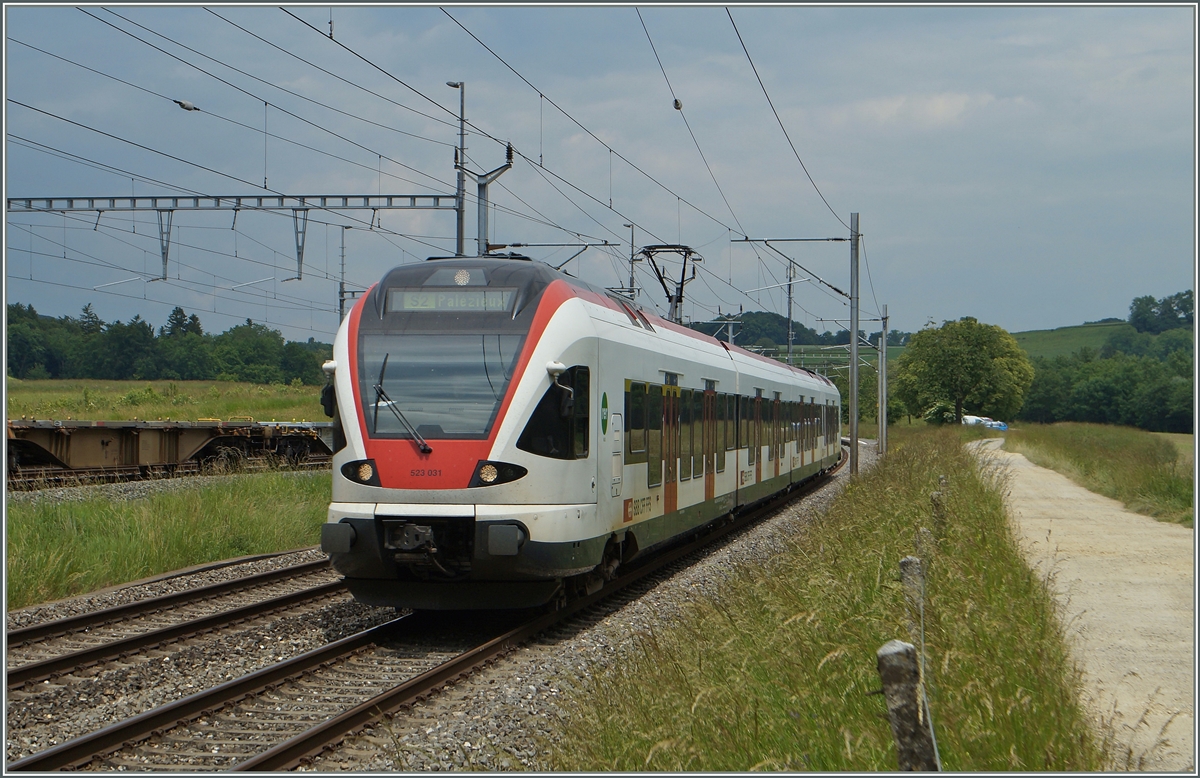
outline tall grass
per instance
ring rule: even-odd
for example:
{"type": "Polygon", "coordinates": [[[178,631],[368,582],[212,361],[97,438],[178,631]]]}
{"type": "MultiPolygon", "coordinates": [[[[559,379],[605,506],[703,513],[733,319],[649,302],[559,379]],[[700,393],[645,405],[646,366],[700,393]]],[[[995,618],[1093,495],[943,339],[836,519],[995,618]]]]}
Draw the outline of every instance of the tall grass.
{"type": "Polygon", "coordinates": [[[329,500],[331,476],[327,473],[272,473],[249,476],[229,476],[134,500],[92,499],[74,502],[8,503],[7,508],[6,604],[9,609],[49,601],[194,565],[248,554],[277,552],[317,543],[329,500]]]}
{"type": "Polygon", "coordinates": [[[743,771],[761,769],[807,771],[894,771],[897,760],[876,667],[875,651],[893,637],[910,640],[897,562],[912,552],[915,530],[932,526],[929,497],[942,473],[950,479],[945,500],[948,513],[928,575],[925,635],[929,661],[926,672],[935,729],[944,770],[1099,770],[1103,755],[1078,702],[1078,676],[1066,653],[1051,594],[1022,560],[1006,522],[999,478],[970,459],[954,429],[912,430],[881,466],[851,482],[824,519],[810,528],[768,567],[743,570],[715,598],[694,600],[676,625],[637,636],[637,650],[568,692],[569,723],[551,757],[557,770],[743,771]]]}
{"type": "Polygon", "coordinates": [[[250,417],[260,421],[327,421],[319,402],[321,387],[290,384],[265,385],[222,381],[177,381],[19,380],[9,377],[7,381],[7,418],[110,420],[150,419],[191,420],[210,418],[250,417]]]}
{"type": "Polygon", "coordinates": [[[1190,453],[1185,457],[1173,441],[1160,435],[1133,428],[1081,423],[1058,423],[1051,425],[1027,424],[1008,433],[1005,449],[1025,454],[1035,464],[1058,471],[1090,490],[1123,502],[1131,510],[1163,520],[1194,527],[1194,477],[1190,453]]]}

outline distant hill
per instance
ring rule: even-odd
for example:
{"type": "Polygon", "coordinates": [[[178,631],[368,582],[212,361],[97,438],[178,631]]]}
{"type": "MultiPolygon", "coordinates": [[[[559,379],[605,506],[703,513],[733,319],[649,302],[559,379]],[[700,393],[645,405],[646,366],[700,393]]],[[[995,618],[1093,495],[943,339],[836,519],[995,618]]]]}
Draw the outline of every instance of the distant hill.
{"type": "Polygon", "coordinates": [[[1057,356],[1068,356],[1086,346],[1098,352],[1111,335],[1123,329],[1133,332],[1134,327],[1125,321],[1118,320],[1063,327],[1049,330],[1036,330],[1011,333],[1020,346],[1032,357],[1053,358],[1057,356]]]}

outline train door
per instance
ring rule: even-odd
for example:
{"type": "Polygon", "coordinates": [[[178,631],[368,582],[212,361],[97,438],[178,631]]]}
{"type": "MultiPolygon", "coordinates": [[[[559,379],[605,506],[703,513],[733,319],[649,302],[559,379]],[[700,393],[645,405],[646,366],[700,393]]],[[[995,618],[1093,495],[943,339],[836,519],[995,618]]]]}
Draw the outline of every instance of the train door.
{"type": "Polygon", "coordinates": [[[781,467],[780,463],[782,456],[781,402],[779,392],[775,392],[773,401],[771,405],[771,443],[774,453],[774,476],[779,477],[781,467]]]}
{"type": "Polygon", "coordinates": [[[702,401],[703,431],[704,476],[705,480],[704,490],[705,500],[711,500],[715,498],[716,435],[716,402],[715,381],[705,380],[706,386],[702,401]]]}
{"type": "Polygon", "coordinates": [[[756,395],[753,402],[753,420],[751,434],[751,444],[754,449],[755,479],[756,484],[762,482],[762,455],[762,389],[756,389],[756,395]]]}
{"type": "Polygon", "coordinates": [[[663,388],[663,433],[662,447],[664,467],[664,494],[664,514],[674,513],[678,506],[678,462],[680,446],[679,409],[680,390],[677,385],[677,377],[668,373],[665,380],[666,384],[663,388]]]}
{"type": "Polygon", "coordinates": [[[620,497],[622,493],[623,467],[623,430],[621,413],[613,413],[610,418],[609,425],[612,433],[611,482],[610,497],[620,497]]]}

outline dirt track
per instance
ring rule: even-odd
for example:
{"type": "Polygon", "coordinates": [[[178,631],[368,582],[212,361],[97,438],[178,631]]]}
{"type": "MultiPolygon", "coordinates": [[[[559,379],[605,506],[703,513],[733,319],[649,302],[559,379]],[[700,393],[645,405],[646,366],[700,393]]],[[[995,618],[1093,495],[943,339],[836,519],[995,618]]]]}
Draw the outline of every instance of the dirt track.
{"type": "Polygon", "coordinates": [[[1117,745],[1115,769],[1195,772],[1194,711],[1195,680],[1194,605],[1194,530],[1129,512],[1120,503],[1088,491],[1054,471],[1034,466],[1023,456],[998,450],[1002,439],[983,442],[1010,472],[1008,504],[1017,536],[1029,564],[1043,576],[1050,574],[1076,660],[1084,671],[1086,701],[1100,725],[1109,729],[1117,745]]]}

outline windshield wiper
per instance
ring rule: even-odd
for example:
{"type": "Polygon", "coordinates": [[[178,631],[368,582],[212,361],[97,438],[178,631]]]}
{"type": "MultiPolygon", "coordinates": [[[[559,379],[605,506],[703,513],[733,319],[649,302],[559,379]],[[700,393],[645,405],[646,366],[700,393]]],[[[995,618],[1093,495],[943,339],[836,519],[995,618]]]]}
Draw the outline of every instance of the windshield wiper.
{"type": "Polygon", "coordinates": [[[387,394],[382,386],[387,363],[390,354],[385,354],[378,383],[373,386],[376,396],[374,406],[373,433],[377,431],[379,405],[381,398],[407,431],[411,434],[421,452],[427,454],[432,452],[432,448],[410,423],[387,394]]]}

